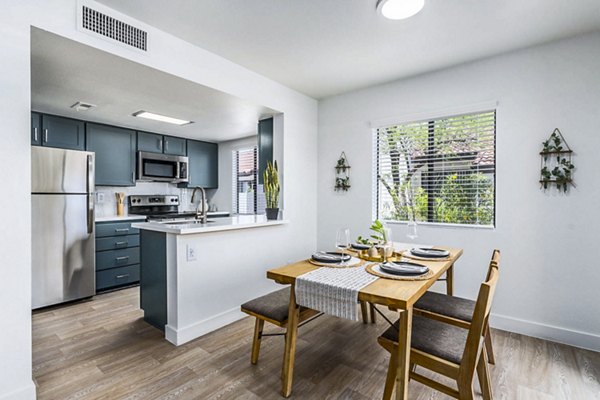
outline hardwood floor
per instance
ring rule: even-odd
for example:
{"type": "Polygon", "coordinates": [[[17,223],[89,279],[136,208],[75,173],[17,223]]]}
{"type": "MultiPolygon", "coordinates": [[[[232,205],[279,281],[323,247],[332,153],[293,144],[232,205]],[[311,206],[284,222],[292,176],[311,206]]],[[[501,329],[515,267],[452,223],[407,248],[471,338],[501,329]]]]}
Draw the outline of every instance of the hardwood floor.
{"type": "MultiPolygon", "coordinates": [[[[91,301],[35,312],[33,316],[33,371],[40,399],[283,399],[279,394],[284,337],[264,337],[258,366],[250,365],[250,354],[254,320],[247,318],[179,347],[174,346],[164,340],[162,332],[143,322],[137,287],[97,296],[91,301]]],[[[387,326],[381,317],[376,325],[366,325],[323,315],[312,323],[300,328],[292,399],[378,399],[382,397],[388,353],[377,345],[376,338],[387,326]]],[[[490,367],[495,399],[600,399],[600,354],[567,346],[494,329],[493,335],[497,364],[490,367]]],[[[409,387],[410,399],[444,399],[448,397],[412,381],[409,387]]],[[[277,330],[267,324],[265,334],[277,330]]]]}

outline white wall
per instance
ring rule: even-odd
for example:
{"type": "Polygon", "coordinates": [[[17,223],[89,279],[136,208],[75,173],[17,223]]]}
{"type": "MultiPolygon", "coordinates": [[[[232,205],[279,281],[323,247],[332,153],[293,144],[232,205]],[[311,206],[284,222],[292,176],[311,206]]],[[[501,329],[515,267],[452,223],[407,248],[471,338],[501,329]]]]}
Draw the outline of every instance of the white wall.
{"type": "MultiPolygon", "coordinates": [[[[3,308],[0,340],[0,399],[29,399],[34,397],[34,387],[31,379],[30,272],[30,151],[29,147],[30,107],[30,61],[29,46],[30,26],[34,26],[195,82],[283,112],[286,116],[285,136],[283,150],[287,165],[284,172],[284,179],[295,184],[286,186],[284,197],[286,205],[286,218],[291,221],[276,239],[282,243],[296,243],[289,255],[290,260],[307,254],[316,247],[316,192],[314,182],[316,178],[317,102],[233,63],[151,27],[122,15],[123,19],[149,32],[149,51],[144,55],[76,30],[77,0],[62,0],[42,1],[28,0],[4,4],[0,16],[0,53],[4,62],[0,63],[0,81],[2,89],[0,97],[3,144],[0,148],[0,168],[2,172],[3,192],[0,202],[2,209],[12,211],[3,217],[3,228],[0,238],[1,278],[3,282],[11,282],[0,293],[3,308]]],[[[265,292],[264,273],[257,273],[253,278],[257,284],[257,292],[265,292]]],[[[286,258],[274,257],[264,269],[284,263],[286,258]]],[[[94,8],[103,11],[108,10],[100,4],[93,4],[94,8]]]]}
{"type": "MultiPolygon", "coordinates": [[[[598,283],[600,279],[597,244],[600,221],[600,184],[597,152],[600,147],[600,34],[596,33],[508,54],[445,70],[322,100],[319,104],[319,154],[318,243],[323,248],[331,245],[337,228],[348,224],[353,236],[366,233],[371,220],[372,154],[372,136],[370,121],[390,117],[398,117],[497,100],[497,228],[492,230],[462,228],[419,227],[419,242],[461,247],[466,251],[456,268],[455,291],[457,295],[475,298],[493,248],[502,249],[501,278],[494,306],[492,324],[497,327],[585,347],[600,350],[600,328],[598,283]],[[575,152],[574,158],[576,187],[565,195],[553,190],[543,191],[538,188],[541,144],[557,126],[575,152]],[[348,193],[334,193],[334,164],[343,149],[352,167],[351,175],[352,187],[348,193]]],[[[406,242],[405,225],[394,225],[394,240],[406,242]]]]}

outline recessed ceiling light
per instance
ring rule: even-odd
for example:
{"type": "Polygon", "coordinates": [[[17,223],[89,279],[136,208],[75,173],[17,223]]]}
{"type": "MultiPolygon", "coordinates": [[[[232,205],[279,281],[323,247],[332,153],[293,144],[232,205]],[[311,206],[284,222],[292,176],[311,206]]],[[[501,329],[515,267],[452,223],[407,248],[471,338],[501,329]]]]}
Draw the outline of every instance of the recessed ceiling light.
{"type": "Polygon", "coordinates": [[[167,123],[178,125],[184,125],[193,123],[192,121],[184,120],[167,116],[162,115],[141,110],[132,114],[135,117],[139,117],[167,123]]]}
{"type": "Polygon", "coordinates": [[[376,7],[383,16],[389,19],[396,20],[406,19],[415,15],[424,7],[425,0],[378,0],[376,7]]]}
{"type": "Polygon", "coordinates": [[[88,103],[86,103],[79,101],[74,104],[70,107],[78,111],[86,111],[94,107],[96,107],[95,105],[88,103]]]}

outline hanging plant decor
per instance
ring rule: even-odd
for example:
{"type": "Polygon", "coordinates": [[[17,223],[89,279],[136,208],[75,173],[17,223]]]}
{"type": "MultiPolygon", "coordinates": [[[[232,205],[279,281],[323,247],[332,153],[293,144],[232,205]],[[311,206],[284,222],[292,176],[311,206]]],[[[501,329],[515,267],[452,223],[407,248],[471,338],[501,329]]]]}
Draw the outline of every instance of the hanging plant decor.
{"type": "Polygon", "coordinates": [[[540,153],[541,159],[541,172],[540,183],[543,189],[547,189],[553,185],[558,189],[567,192],[569,185],[575,186],[572,179],[572,174],[575,167],[572,162],[572,156],[573,152],[568,145],[562,134],[557,127],[547,140],[543,142],[543,148],[540,153]]]}
{"type": "Polygon", "coordinates": [[[348,191],[350,187],[349,174],[350,166],[348,163],[347,158],[343,150],[340,156],[335,167],[336,173],[335,184],[334,189],[337,191],[341,190],[344,191],[348,191]]]}

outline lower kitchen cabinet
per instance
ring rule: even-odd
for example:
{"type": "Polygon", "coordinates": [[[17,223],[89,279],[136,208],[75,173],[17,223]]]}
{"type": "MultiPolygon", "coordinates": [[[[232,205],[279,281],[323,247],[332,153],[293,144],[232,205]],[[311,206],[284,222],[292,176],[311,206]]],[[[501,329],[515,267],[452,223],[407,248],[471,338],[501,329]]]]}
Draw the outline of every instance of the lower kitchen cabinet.
{"type": "Polygon", "coordinates": [[[139,230],[131,227],[131,221],[123,222],[114,222],[109,221],[96,223],[96,292],[113,289],[138,283],[140,279],[140,243],[139,230]]]}

